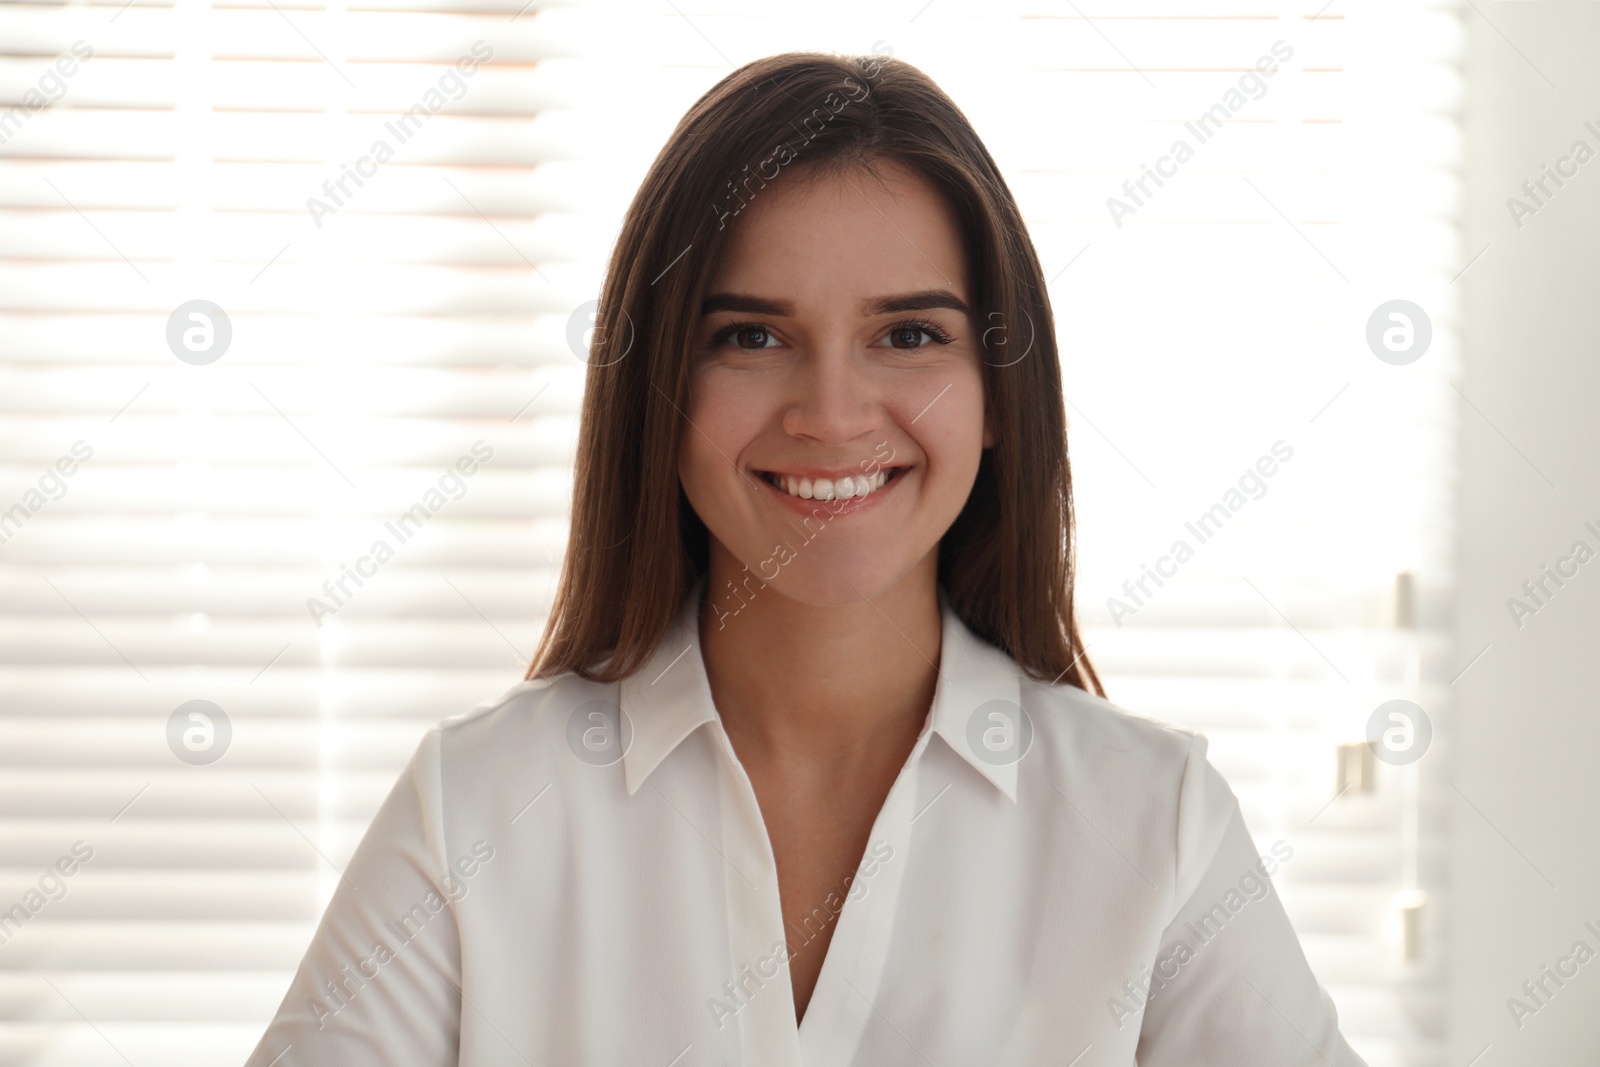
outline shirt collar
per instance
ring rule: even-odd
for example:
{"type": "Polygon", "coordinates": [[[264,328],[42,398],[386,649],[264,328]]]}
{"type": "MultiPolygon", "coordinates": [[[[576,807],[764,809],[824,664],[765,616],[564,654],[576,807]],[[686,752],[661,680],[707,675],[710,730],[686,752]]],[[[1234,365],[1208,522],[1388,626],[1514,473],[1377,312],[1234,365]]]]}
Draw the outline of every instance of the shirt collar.
{"type": "MultiPolygon", "coordinates": [[[[619,703],[631,735],[623,756],[626,791],[633,796],[651,773],[681,741],[702,724],[718,721],[700,649],[698,613],[706,579],[700,578],[653,655],[642,668],[620,681],[619,703]]],[[[1016,802],[1017,762],[993,762],[976,756],[969,741],[969,728],[980,707],[996,699],[1020,706],[1020,669],[1007,654],[972,633],[952,607],[942,587],[937,591],[942,620],[942,650],[933,704],[918,741],[919,752],[930,730],[1012,801],[1016,802]]]]}

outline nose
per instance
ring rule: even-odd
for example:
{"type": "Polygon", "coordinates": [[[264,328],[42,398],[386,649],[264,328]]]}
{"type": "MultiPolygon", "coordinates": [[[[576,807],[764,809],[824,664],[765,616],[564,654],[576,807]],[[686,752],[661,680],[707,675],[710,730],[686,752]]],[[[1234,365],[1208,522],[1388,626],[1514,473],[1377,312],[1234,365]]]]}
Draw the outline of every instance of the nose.
{"type": "Polygon", "coordinates": [[[883,423],[883,405],[877,386],[865,369],[850,340],[842,338],[821,343],[812,349],[793,377],[793,397],[783,413],[782,428],[791,436],[811,439],[825,445],[844,445],[880,428],[883,423]]]}

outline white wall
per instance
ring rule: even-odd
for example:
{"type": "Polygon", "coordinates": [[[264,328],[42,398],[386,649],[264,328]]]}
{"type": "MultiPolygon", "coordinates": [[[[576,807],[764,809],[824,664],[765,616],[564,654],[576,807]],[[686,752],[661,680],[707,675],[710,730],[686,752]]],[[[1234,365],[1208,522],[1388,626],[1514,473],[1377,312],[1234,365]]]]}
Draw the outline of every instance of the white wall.
{"type": "Polygon", "coordinates": [[[1457,384],[1475,408],[1461,403],[1463,481],[1460,488],[1458,642],[1461,667],[1486,644],[1489,650],[1455,683],[1458,728],[1451,772],[1454,849],[1450,1063],[1464,1065],[1491,1045],[1478,1064],[1591,1064],[1600,1048],[1600,956],[1586,964],[1518,1029],[1506,1001],[1582,940],[1598,954],[1600,925],[1600,735],[1600,557],[1587,564],[1518,629],[1506,601],[1581,540],[1600,552],[1600,539],[1583,521],[1600,526],[1600,370],[1596,342],[1600,308],[1600,157],[1587,163],[1517,228],[1505,201],[1581,141],[1600,153],[1600,5],[1577,3],[1495,3],[1479,0],[1465,12],[1470,37],[1465,260],[1489,246],[1457,283],[1465,287],[1465,374],[1457,384]]]}

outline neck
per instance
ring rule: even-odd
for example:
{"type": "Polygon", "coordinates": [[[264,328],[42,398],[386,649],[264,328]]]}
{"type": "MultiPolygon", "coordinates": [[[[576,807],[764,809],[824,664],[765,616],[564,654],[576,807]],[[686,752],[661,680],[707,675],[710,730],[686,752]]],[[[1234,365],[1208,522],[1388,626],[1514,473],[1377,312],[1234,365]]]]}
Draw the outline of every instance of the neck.
{"type": "Polygon", "coordinates": [[[745,578],[739,562],[713,540],[706,590],[709,603],[699,615],[701,648],[712,696],[725,729],[741,758],[793,769],[810,768],[848,776],[872,759],[903,758],[926,721],[936,687],[943,624],[937,597],[937,552],[931,554],[886,591],[841,605],[815,606],[786,597],[772,584],[751,583],[742,603],[720,595],[745,578]]]}

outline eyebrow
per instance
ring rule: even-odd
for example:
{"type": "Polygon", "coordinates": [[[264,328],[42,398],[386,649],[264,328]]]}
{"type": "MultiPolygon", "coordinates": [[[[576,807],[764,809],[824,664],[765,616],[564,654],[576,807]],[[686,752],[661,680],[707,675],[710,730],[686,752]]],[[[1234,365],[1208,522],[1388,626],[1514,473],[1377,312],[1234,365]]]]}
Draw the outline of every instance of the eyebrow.
{"type": "MultiPolygon", "coordinates": [[[[945,289],[932,289],[864,300],[864,314],[873,315],[944,308],[970,315],[968,306],[954,294],[945,289]]],[[[702,301],[701,316],[725,311],[792,317],[795,308],[792,303],[742,293],[716,293],[702,301]]]]}

